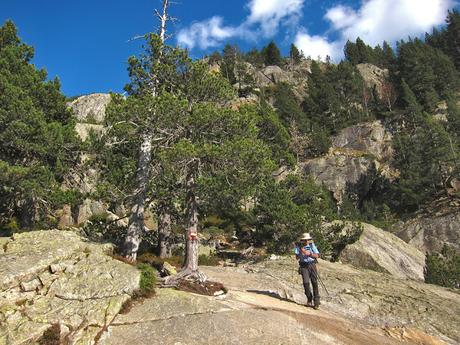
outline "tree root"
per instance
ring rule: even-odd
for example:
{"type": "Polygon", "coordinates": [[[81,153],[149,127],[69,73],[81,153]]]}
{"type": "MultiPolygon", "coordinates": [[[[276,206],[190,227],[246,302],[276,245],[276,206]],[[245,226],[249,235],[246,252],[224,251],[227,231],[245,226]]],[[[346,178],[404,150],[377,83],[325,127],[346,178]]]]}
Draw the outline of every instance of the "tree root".
{"type": "Polygon", "coordinates": [[[161,287],[177,287],[180,282],[185,280],[194,282],[202,284],[206,282],[207,278],[204,274],[197,270],[198,271],[193,271],[189,269],[184,269],[177,274],[175,275],[166,277],[161,280],[161,287]]]}

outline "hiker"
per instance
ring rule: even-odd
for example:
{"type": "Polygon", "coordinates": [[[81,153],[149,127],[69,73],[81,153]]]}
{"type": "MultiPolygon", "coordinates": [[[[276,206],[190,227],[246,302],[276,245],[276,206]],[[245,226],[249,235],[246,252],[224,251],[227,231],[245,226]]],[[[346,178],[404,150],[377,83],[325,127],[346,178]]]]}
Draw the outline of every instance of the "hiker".
{"type": "Polygon", "coordinates": [[[295,251],[296,257],[299,262],[299,272],[302,276],[304,290],[308,301],[306,305],[315,309],[319,309],[320,302],[320,298],[318,286],[318,274],[316,265],[317,259],[320,255],[316,246],[313,242],[313,240],[309,233],[304,233],[300,239],[300,243],[296,244],[295,251]],[[313,295],[310,286],[310,280],[313,288],[313,295]]]}

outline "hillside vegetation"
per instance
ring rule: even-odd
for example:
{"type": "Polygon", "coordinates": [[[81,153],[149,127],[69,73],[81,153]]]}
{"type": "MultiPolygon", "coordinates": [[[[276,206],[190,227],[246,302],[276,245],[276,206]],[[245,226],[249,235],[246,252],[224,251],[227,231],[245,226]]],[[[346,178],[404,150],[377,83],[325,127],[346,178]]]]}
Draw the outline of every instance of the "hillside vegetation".
{"type": "MultiPolygon", "coordinates": [[[[448,13],[446,28],[427,33],[425,39],[413,38],[398,42],[395,50],[386,42],[372,48],[359,38],[344,47],[345,59],[338,63],[316,61],[306,57],[292,44],[289,57],[283,57],[273,41],[263,49],[244,52],[230,45],[202,60],[192,62],[186,51],[162,43],[157,35],[147,35],[144,54],[128,59],[130,82],[125,88],[128,96],[113,95],[102,118],[93,114],[84,119],[84,138],[75,131],[76,120],[61,91],[59,80],[47,80],[47,74],[32,64],[33,48],[20,41],[13,22],[6,22],[0,29],[0,231],[3,236],[26,230],[82,225],[90,237],[113,241],[123,253],[135,259],[138,253],[155,251],[166,256],[186,241],[186,251],[196,251],[189,240],[199,232],[227,237],[236,236],[241,247],[263,247],[278,253],[289,251],[300,232],[311,232],[327,258],[335,259],[346,244],[357,241],[361,230],[357,224],[347,233],[342,228],[326,231],[323,225],[337,220],[364,221],[389,230],[398,221],[408,219],[443,200],[458,208],[460,193],[460,14],[454,10],[448,13]],[[322,174],[330,167],[343,178],[340,191],[322,174]],[[91,188],[82,189],[80,182],[88,179],[97,175],[91,188]],[[84,204],[94,217],[77,216],[84,204]],[[140,204],[145,210],[135,216],[132,206],[140,204]],[[133,229],[131,240],[125,239],[126,228],[133,229]],[[380,137],[364,143],[367,133],[380,137]],[[361,141],[353,143],[349,140],[357,133],[361,141]],[[149,226],[147,212],[151,215],[154,225],[149,226]],[[371,146],[379,139],[379,149],[371,146]]],[[[458,262],[458,253],[446,249],[427,258],[429,281],[450,286],[459,284],[451,262],[458,262]],[[453,278],[444,278],[436,272],[448,269],[453,278]]]]}

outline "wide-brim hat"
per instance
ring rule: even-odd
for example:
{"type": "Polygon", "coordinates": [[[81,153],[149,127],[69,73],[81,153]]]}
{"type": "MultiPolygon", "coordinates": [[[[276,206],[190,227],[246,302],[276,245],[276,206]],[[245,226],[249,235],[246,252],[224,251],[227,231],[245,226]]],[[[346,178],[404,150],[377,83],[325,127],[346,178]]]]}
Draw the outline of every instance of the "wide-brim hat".
{"type": "Polygon", "coordinates": [[[312,238],[309,233],[303,233],[301,237],[300,236],[300,240],[311,240],[312,238]]]}

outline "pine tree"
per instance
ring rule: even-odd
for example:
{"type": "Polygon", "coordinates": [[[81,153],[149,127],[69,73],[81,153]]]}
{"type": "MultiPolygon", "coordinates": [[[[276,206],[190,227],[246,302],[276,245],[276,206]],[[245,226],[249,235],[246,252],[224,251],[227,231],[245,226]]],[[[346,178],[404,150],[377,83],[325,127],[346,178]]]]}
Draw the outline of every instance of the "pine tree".
{"type": "Polygon", "coordinates": [[[220,203],[237,205],[244,196],[251,195],[261,176],[267,173],[273,167],[270,161],[268,148],[258,137],[258,131],[256,125],[256,116],[252,108],[244,107],[237,112],[225,106],[232,94],[232,87],[218,75],[212,75],[202,63],[193,63],[187,74],[184,93],[181,97],[187,100],[187,114],[182,121],[176,119],[186,130],[175,145],[164,152],[165,157],[164,161],[172,165],[176,171],[180,172],[185,188],[186,232],[186,248],[184,268],[176,279],[198,275],[198,224],[200,203],[211,203],[215,205],[220,203]]]}
{"type": "Polygon", "coordinates": [[[290,58],[293,64],[299,64],[301,61],[302,55],[298,49],[295,44],[291,44],[290,51],[290,58]]]}
{"type": "Polygon", "coordinates": [[[265,65],[269,66],[272,65],[281,66],[282,64],[282,60],[281,53],[275,42],[271,41],[262,51],[262,53],[264,57],[264,61],[265,65]]]}
{"type": "Polygon", "coordinates": [[[459,76],[451,60],[441,51],[426,44],[418,39],[405,42],[398,42],[398,59],[399,77],[405,80],[412,90],[420,104],[428,111],[432,111],[440,99],[445,97],[450,93],[458,90],[459,80],[459,76]]]}
{"type": "Polygon", "coordinates": [[[287,129],[292,123],[296,123],[299,127],[302,132],[305,132],[309,127],[309,123],[300,106],[297,101],[295,94],[292,90],[291,86],[286,83],[280,83],[275,87],[274,96],[274,105],[280,118],[283,122],[287,129]]]}
{"type": "Polygon", "coordinates": [[[383,60],[383,66],[391,71],[393,71],[397,62],[396,56],[392,48],[388,43],[389,42],[385,41],[384,40],[382,48],[383,60]]]}
{"type": "MultiPolygon", "coordinates": [[[[146,35],[145,52],[138,57],[130,57],[128,61],[128,70],[131,81],[125,88],[129,96],[125,101],[119,98],[118,105],[109,121],[109,129],[119,126],[136,127],[130,130],[135,133],[134,139],[126,138],[127,141],[133,140],[137,142],[138,146],[134,191],[131,202],[132,206],[127,233],[124,244],[124,254],[130,261],[135,261],[144,230],[144,214],[152,168],[152,163],[156,158],[152,156],[157,146],[170,142],[177,133],[171,127],[173,122],[164,101],[171,102],[171,108],[176,107],[175,111],[179,114],[183,109],[179,103],[165,93],[182,85],[181,70],[187,64],[188,60],[187,54],[179,49],[170,47],[165,44],[166,30],[166,24],[169,18],[167,11],[169,4],[169,0],[163,0],[163,11],[158,16],[160,20],[160,26],[159,35],[152,34],[146,35]],[[158,97],[160,94],[165,97],[158,97]]],[[[114,141],[115,137],[109,137],[109,141],[114,141]]]]}
{"type": "Polygon", "coordinates": [[[453,11],[449,11],[447,19],[446,42],[446,52],[452,59],[458,71],[460,71],[460,12],[456,9],[451,10],[453,11]]]}
{"type": "Polygon", "coordinates": [[[70,167],[75,164],[78,156],[79,143],[74,131],[74,123],[71,112],[66,108],[66,99],[60,90],[60,83],[58,79],[47,81],[46,70],[37,70],[31,61],[34,55],[33,48],[21,42],[15,26],[11,21],[7,21],[0,29],[0,183],[0,227],[11,220],[18,219],[18,227],[32,228],[49,212],[64,202],[70,202],[75,194],[71,191],[63,192],[60,187],[70,167]]]}
{"type": "Polygon", "coordinates": [[[238,59],[239,51],[238,47],[228,44],[224,47],[222,57],[223,59],[221,67],[222,74],[232,85],[237,82],[235,74],[235,67],[238,59]]]}
{"type": "Polygon", "coordinates": [[[345,45],[344,49],[344,53],[346,60],[355,65],[359,64],[360,58],[358,50],[356,44],[348,40],[345,45]]]}
{"type": "Polygon", "coordinates": [[[264,58],[262,54],[257,48],[253,48],[253,49],[246,53],[244,58],[247,62],[256,67],[260,68],[263,66],[264,62],[264,58]]]}

